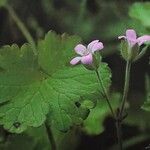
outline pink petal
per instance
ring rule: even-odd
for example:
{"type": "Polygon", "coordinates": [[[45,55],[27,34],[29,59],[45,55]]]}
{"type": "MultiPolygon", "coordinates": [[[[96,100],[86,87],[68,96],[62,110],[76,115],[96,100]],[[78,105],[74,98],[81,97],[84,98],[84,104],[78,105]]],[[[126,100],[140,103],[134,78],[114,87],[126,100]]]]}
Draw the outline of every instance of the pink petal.
{"type": "Polygon", "coordinates": [[[82,64],[88,64],[86,65],[92,64],[93,60],[92,54],[91,53],[87,55],[82,57],[81,60],[82,64]]]}
{"type": "Polygon", "coordinates": [[[80,62],[81,58],[82,57],[77,57],[73,58],[70,62],[70,64],[75,65],[80,62]]]}
{"type": "Polygon", "coordinates": [[[139,45],[139,46],[146,42],[150,41],[150,35],[146,35],[139,37],[137,40],[137,41],[139,45]]]}
{"type": "Polygon", "coordinates": [[[98,51],[104,48],[103,43],[101,42],[97,42],[99,43],[95,43],[92,48],[91,50],[93,54],[95,51],[98,51]]]}
{"type": "Polygon", "coordinates": [[[76,53],[82,56],[82,54],[83,56],[86,50],[86,47],[84,45],[80,44],[79,44],[74,48],[76,52],[76,53]]]}
{"type": "Polygon", "coordinates": [[[87,47],[90,51],[94,45],[95,44],[99,42],[99,40],[95,40],[91,42],[90,42],[87,47]]]}
{"type": "Polygon", "coordinates": [[[137,36],[136,37],[136,32],[132,29],[128,29],[126,32],[126,38],[130,40],[136,40],[137,36]]]}
{"type": "Polygon", "coordinates": [[[128,42],[131,47],[137,43],[137,39],[135,38],[137,38],[136,33],[133,29],[128,29],[126,32],[126,38],[128,42]]]}

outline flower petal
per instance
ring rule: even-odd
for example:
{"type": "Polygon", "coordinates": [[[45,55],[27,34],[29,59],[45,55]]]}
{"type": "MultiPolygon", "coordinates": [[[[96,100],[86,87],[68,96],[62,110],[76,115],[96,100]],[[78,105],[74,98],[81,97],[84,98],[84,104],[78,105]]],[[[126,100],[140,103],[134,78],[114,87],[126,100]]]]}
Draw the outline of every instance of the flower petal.
{"type": "Polygon", "coordinates": [[[94,45],[95,44],[99,42],[99,40],[95,40],[91,42],[90,42],[87,47],[88,50],[91,50],[94,45]]]}
{"type": "Polygon", "coordinates": [[[82,64],[88,64],[86,65],[92,64],[93,60],[92,54],[91,53],[87,55],[82,57],[81,60],[82,64]]]}
{"type": "Polygon", "coordinates": [[[70,64],[75,65],[80,62],[81,58],[82,57],[77,57],[73,58],[70,62],[70,64]]]}
{"type": "Polygon", "coordinates": [[[131,29],[128,29],[126,32],[126,38],[130,40],[134,40],[132,41],[136,40],[137,37],[136,34],[135,30],[131,29]]]}
{"type": "Polygon", "coordinates": [[[131,47],[137,43],[137,38],[136,40],[137,37],[136,32],[132,29],[128,29],[126,32],[126,38],[128,42],[128,43],[131,47]]]}
{"type": "Polygon", "coordinates": [[[76,52],[76,53],[82,56],[83,56],[86,50],[86,47],[84,45],[80,44],[79,44],[74,48],[76,52]]]}
{"type": "Polygon", "coordinates": [[[140,47],[143,43],[150,41],[150,35],[146,35],[139,37],[137,40],[137,41],[140,47]]]}
{"type": "Polygon", "coordinates": [[[97,42],[99,43],[95,43],[91,49],[92,53],[95,53],[93,52],[98,51],[104,48],[103,43],[101,42],[97,42]]]}

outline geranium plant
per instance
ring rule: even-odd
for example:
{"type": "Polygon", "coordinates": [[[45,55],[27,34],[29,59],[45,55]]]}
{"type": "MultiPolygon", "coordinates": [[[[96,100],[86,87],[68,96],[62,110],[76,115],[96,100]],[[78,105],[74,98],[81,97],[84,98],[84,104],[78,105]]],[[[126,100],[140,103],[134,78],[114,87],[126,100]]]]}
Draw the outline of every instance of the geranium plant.
{"type": "MultiPolygon", "coordinates": [[[[128,101],[128,95],[130,88],[130,76],[132,64],[134,64],[142,58],[149,46],[150,39],[150,35],[148,34],[137,37],[137,32],[133,29],[126,29],[125,35],[116,37],[118,43],[120,43],[120,49],[121,58],[125,61],[126,65],[124,79],[124,86],[121,93],[115,92],[111,89],[111,81],[113,74],[108,64],[104,62],[102,53],[105,52],[107,45],[102,39],[96,39],[90,42],[87,46],[82,44],[83,42],[79,36],[75,35],[71,36],[67,34],[60,35],[53,31],[48,32],[43,39],[40,39],[36,42],[24,24],[17,15],[12,7],[4,0],[0,5],[6,9],[21,31],[27,40],[28,42],[19,47],[17,44],[5,45],[0,48],[0,125],[2,126],[3,130],[13,134],[19,134],[24,133],[35,136],[38,133],[29,132],[31,128],[38,128],[43,127],[48,137],[50,144],[47,149],[55,150],[59,148],[59,140],[56,140],[56,136],[57,132],[64,133],[75,130],[79,130],[88,134],[94,133],[98,134],[99,132],[104,130],[102,125],[101,129],[93,126],[99,121],[99,116],[95,113],[105,106],[104,112],[100,112],[103,120],[106,114],[110,114],[113,119],[111,123],[116,125],[116,132],[118,146],[118,150],[123,150],[123,146],[124,142],[122,136],[123,134],[122,125],[128,116],[129,117],[128,111],[126,106],[128,101]]],[[[147,87],[147,100],[141,108],[147,111],[150,111],[149,81],[149,77],[147,77],[148,86],[147,87]]]]}

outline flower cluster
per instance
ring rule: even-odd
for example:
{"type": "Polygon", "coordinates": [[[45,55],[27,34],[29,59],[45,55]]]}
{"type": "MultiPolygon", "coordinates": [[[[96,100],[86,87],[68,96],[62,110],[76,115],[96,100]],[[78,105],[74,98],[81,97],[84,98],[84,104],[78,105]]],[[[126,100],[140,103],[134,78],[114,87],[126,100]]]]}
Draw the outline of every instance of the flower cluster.
{"type": "MultiPolygon", "coordinates": [[[[82,63],[84,65],[89,65],[89,66],[93,64],[94,59],[93,58],[95,52],[98,51],[102,50],[104,47],[103,43],[98,40],[95,40],[90,43],[89,43],[87,47],[81,44],[78,44],[74,49],[75,51],[79,56],[76,57],[71,60],[70,63],[73,65],[77,65],[75,64],[82,63]]],[[[127,53],[127,55],[132,55],[132,51],[134,51],[134,46],[137,45],[138,45],[138,48],[143,44],[146,42],[150,41],[150,35],[145,35],[137,38],[136,32],[132,29],[128,29],[125,36],[123,35],[124,36],[119,36],[118,39],[123,39],[125,42],[127,46],[127,49],[126,47],[122,49],[126,49],[127,53]]],[[[130,56],[126,56],[129,58],[130,58],[130,56]]]]}

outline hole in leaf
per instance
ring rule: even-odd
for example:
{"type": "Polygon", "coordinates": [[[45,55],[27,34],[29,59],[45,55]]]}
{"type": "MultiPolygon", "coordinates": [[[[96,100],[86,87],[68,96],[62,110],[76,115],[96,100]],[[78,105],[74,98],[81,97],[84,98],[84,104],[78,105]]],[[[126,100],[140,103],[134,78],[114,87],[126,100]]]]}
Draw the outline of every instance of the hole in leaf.
{"type": "Polygon", "coordinates": [[[79,108],[81,105],[79,102],[75,102],[75,105],[79,108]]]}
{"type": "Polygon", "coordinates": [[[17,122],[13,123],[13,125],[15,128],[19,128],[21,125],[21,123],[20,122],[17,122]]]}

